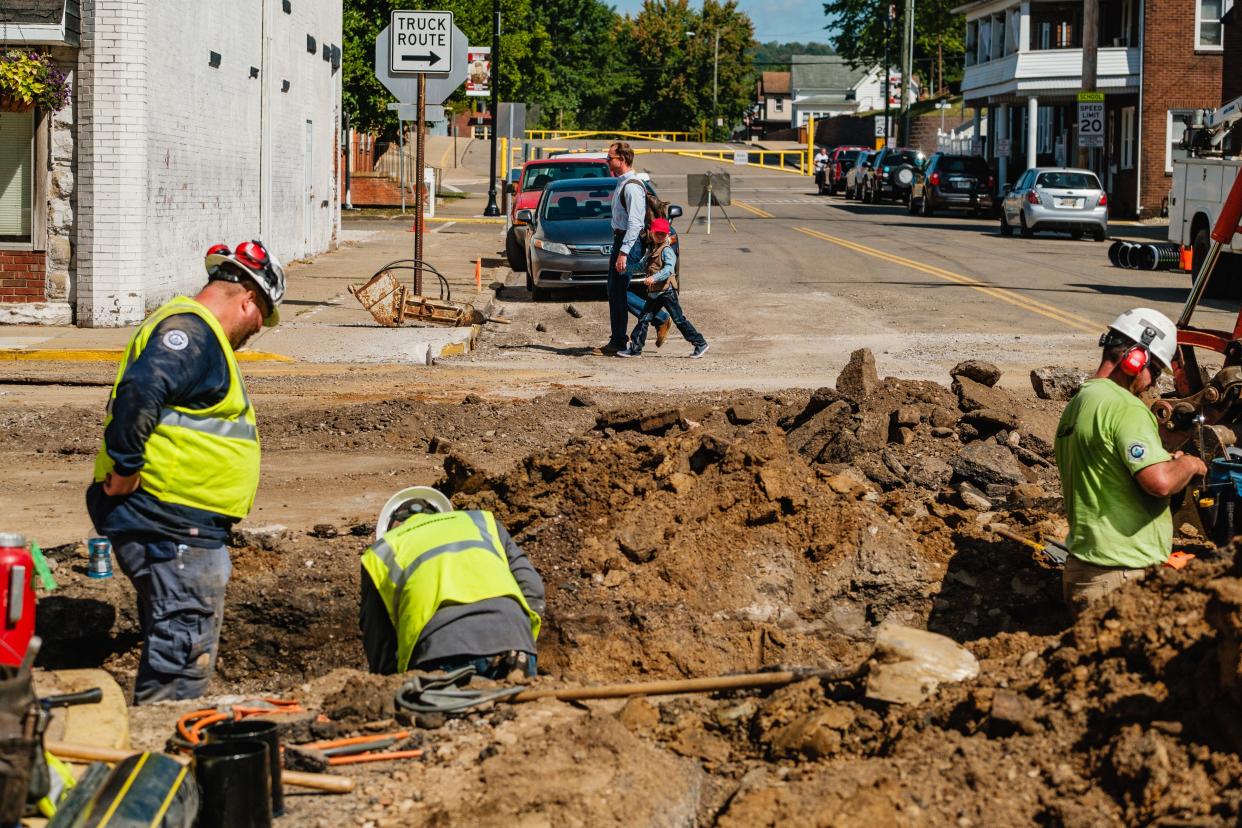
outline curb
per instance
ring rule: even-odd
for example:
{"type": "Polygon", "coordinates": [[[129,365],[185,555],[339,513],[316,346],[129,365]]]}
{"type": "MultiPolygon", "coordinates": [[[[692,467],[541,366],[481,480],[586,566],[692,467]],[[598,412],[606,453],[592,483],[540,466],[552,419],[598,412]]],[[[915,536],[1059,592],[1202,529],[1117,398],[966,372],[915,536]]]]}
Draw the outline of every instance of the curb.
{"type": "MultiPolygon", "coordinates": [[[[0,361],[16,361],[115,362],[119,360],[125,349],[0,349],[0,361]]],[[[236,357],[239,362],[297,362],[294,358],[279,354],[264,352],[241,351],[236,353],[236,357]]]]}

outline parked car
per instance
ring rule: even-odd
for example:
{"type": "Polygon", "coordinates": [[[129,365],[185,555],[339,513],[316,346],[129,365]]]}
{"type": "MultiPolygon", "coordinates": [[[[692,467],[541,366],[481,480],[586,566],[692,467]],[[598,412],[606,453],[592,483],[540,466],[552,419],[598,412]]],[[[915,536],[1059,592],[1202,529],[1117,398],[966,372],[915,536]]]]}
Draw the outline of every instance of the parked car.
{"type": "Polygon", "coordinates": [[[846,188],[846,177],[862,153],[868,154],[872,151],[866,147],[854,146],[844,146],[833,149],[829,155],[829,160],[827,170],[827,189],[830,194],[835,194],[842,191],[846,188]]]}
{"type": "Polygon", "coordinates": [[[861,199],[863,184],[867,173],[870,169],[874,158],[877,153],[869,150],[861,150],[854,155],[854,163],[845,175],[844,198],[848,200],[861,199]]]}
{"type": "MultiPolygon", "coordinates": [[[[616,196],[617,178],[560,180],[546,185],[536,209],[522,209],[517,216],[529,230],[526,247],[527,267],[526,285],[535,301],[546,299],[552,289],[582,286],[606,286],[613,236],[611,225],[612,200],[616,196]]],[[[678,256],[677,272],[680,276],[681,262],[678,237],[675,228],[670,237],[678,256]]],[[[680,206],[670,205],[667,212],[670,223],[684,213],[680,206]]],[[[654,189],[648,179],[644,185],[654,194],[654,189]]]]}
{"type": "Polygon", "coordinates": [[[1053,230],[1068,232],[1077,240],[1089,232],[1097,243],[1107,238],[1107,196],[1094,172],[1082,169],[1041,167],[1028,169],[1012,188],[1006,187],[1000,218],[1000,233],[1005,236],[1011,236],[1016,225],[1024,238],[1038,231],[1053,230]]]}
{"type": "Polygon", "coordinates": [[[934,153],[917,173],[910,191],[909,211],[931,217],[937,210],[950,209],[968,210],[975,216],[992,210],[995,179],[983,157],[977,156],[934,153]]]}
{"type": "Polygon", "coordinates": [[[510,268],[518,272],[526,271],[526,225],[517,218],[519,211],[536,208],[545,188],[552,181],[592,177],[611,178],[606,159],[592,153],[592,157],[566,156],[528,161],[522,169],[520,179],[511,187],[510,206],[506,221],[506,233],[505,252],[510,268]]]}
{"type": "Polygon", "coordinates": [[[880,203],[886,198],[896,201],[904,201],[908,199],[915,175],[925,161],[925,157],[922,152],[911,148],[885,148],[880,150],[872,161],[863,183],[863,202],[880,203]]]}

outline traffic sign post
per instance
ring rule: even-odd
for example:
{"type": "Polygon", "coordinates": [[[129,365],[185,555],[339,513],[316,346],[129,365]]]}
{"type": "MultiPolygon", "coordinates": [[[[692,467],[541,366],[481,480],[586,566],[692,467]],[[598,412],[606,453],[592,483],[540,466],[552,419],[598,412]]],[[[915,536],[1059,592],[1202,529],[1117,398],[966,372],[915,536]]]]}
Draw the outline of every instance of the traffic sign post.
{"type": "Polygon", "coordinates": [[[429,196],[434,201],[435,194],[425,189],[425,150],[427,111],[429,105],[442,110],[439,106],[465,79],[467,73],[466,54],[468,42],[464,35],[454,24],[453,12],[441,10],[396,10],[391,13],[390,24],[380,32],[375,41],[375,71],[377,78],[397,99],[399,133],[403,134],[402,124],[413,113],[417,126],[415,153],[414,286],[414,293],[422,296],[422,269],[425,199],[429,196]],[[411,102],[415,112],[409,113],[411,102]]]}
{"type": "Polygon", "coordinates": [[[1105,108],[1103,92],[1079,92],[1077,96],[1078,106],[1078,144],[1080,148],[1104,147],[1104,120],[1105,108]]]}

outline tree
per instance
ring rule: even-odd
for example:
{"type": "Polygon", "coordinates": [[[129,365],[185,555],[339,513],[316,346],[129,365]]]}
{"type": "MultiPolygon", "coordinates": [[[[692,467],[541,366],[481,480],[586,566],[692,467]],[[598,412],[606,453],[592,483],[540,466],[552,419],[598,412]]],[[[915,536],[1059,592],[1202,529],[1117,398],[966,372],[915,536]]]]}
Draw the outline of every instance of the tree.
{"type": "MultiPolygon", "coordinates": [[[[891,2],[895,15],[888,29],[890,66],[900,65],[905,6],[904,0],[828,0],[823,4],[830,28],[836,31],[829,37],[836,50],[854,66],[882,65],[885,51],[885,20],[891,2]]],[[[951,12],[956,3],[952,0],[915,0],[915,20],[914,67],[927,77],[932,67],[943,63],[945,78],[956,81],[961,77],[964,48],[964,18],[951,12]]]]}
{"type": "Polygon", "coordinates": [[[631,107],[622,117],[621,124],[633,128],[694,130],[713,115],[713,69],[717,70],[717,113],[728,124],[737,122],[750,104],[753,93],[748,51],[753,45],[753,25],[748,16],[738,11],[736,1],[704,0],[701,11],[691,10],[687,0],[646,0],[636,18],[623,21],[620,39],[630,50],[628,82],[621,88],[631,107]],[[716,35],[719,33],[719,55],[716,59],[716,35]]]}
{"type": "Polygon", "coordinates": [[[552,45],[552,72],[548,91],[542,100],[545,125],[554,128],[585,128],[606,127],[624,68],[618,43],[619,19],[615,12],[601,0],[541,0],[534,8],[534,17],[546,32],[552,45]]]}

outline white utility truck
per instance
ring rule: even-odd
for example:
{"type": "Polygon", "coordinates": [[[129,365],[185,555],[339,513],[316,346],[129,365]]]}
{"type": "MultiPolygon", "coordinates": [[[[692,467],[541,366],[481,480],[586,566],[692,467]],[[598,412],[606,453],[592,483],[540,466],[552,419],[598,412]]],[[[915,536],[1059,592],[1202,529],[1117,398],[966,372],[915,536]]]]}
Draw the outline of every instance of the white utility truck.
{"type": "MultiPolygon", "coordinates": [[[[1193,274],[1197,274],[1211,244],[1210,234],[1242,163],[1242,96],[1214,110],[1198,110],[1189,118],[1181,144],[1188,154],[1185,159],[1176,159],[1169,199],[1168,240],[1193,249],[1193,274]]],[[[1235,235],[1216,268],[1231,276],[1242,274],[1242,235],[1235,235]]],[[[1239,291],[1233,278],[1214,278],[1209,286],[1209,295],[1237,295],[1239,291]]]]}

